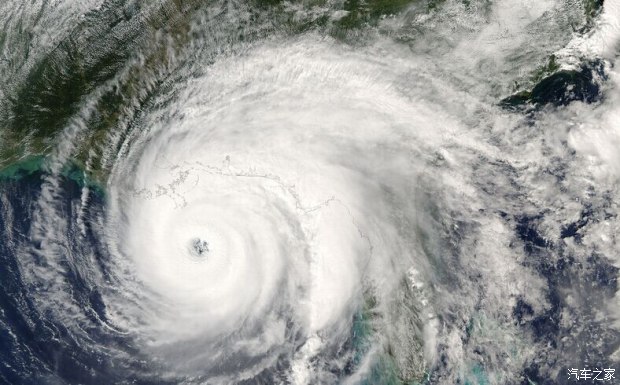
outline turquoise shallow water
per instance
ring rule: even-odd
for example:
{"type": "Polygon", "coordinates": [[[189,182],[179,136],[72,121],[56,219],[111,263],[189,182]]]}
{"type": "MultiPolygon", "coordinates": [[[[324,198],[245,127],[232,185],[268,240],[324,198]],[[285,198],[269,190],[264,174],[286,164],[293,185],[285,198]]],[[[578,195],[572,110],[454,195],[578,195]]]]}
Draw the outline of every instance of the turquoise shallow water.
{"type": "MultiPolygon", "coordinates": [[[[21,161],[11,164],[0,171],[0,180],[7,181],[19,181],[20,179],[43,173],[48,169],[45,156],[33,156],[21,161]]],[[[66,178],[75,182],[81,187],[86,187],[103,197],[105,194],[105,189],[96,181],[87,175],[84,169],[75,164],[68,164],[62,168],[61,174],[66,178]]]]}

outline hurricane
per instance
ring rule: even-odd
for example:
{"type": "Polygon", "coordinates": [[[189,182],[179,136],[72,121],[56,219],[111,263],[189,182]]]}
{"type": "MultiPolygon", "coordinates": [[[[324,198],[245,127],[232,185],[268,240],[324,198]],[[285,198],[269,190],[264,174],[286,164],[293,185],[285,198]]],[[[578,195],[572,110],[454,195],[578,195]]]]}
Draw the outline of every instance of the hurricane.
{"type": "Polygon", "coordinates": [[[620,139],[620,3],[613,0],[252,0],[248,1],[134,0],[6,0],[0,8],[0,384],[462,384],[466,385],[616,383],[615,368],[620,368],[619,223],[620,139]]]}

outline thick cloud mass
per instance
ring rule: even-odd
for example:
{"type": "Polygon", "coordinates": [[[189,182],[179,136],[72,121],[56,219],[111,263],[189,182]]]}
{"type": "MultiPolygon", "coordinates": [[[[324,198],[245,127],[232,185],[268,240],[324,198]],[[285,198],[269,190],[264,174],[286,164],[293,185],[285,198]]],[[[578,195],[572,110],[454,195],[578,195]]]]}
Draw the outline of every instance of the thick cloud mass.
{"type": "MultiPolygon", "coordinates": [[[[399,290],[399,278],[425,258],[406,245],[416,243],[416,232],[400,234],[392,219],[396,214],[415,224],[415,192],[423,147],[442,143],[432,121],[441,113],[424,100],[412,104],[406,90],[400,91],[393,87],[404,69],[390,70],[389,61],[378,62],[315,37],[279,44],[257,45],[244,54],[215,64],[204,76],[187,83],[172,104],[143,121],[149,132],[141,145],[135,147],[113,176],[109,230],[122,259],[130,260],[138,278],[153,292],[151,316],[139,320],[154,349],[187,349],[188,340],[198,338],[201,352],[191,360],[198,369],[221,354],[223,339],[238,355],[261,356],[288,345],[299,351],[292,356],[293,380],[312,379],[311,360],[350,339],[351,318],[369,289],[383,304],[399,290]],[[191,248],[194,239],[206,239],[210,251],[203,257],[196,257],[191,248]]],[[[457,127],[447,114],[442,124],[457,127]]]]}

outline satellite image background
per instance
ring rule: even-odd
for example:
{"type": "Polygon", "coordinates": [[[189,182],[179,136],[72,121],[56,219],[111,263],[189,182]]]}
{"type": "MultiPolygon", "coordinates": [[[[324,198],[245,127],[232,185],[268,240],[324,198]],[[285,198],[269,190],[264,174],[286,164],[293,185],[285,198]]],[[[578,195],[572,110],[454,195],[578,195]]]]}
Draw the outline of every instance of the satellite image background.
{"type": "Polygon", "coordinates": [[[620,0],[258,0],[240,1],[156,0],[5,0],[0,8],[0,384],[446,384],[485,385],[618,384],[620,364],[619,220],[620,142],[620,0]]]}

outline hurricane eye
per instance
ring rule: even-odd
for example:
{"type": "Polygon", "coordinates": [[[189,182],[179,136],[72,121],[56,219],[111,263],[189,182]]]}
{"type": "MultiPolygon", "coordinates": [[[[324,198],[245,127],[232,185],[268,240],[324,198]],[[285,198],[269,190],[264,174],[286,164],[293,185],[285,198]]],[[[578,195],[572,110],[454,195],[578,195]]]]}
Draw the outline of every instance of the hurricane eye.
{"type": "Polygon", "coordinates": [[[211,252],[209,243],[205,240],[200,238],[195,238],[191,240],[190,245],[190,251],[192,255],[199,257],[207,257],[207,255],[211,252]]]}

